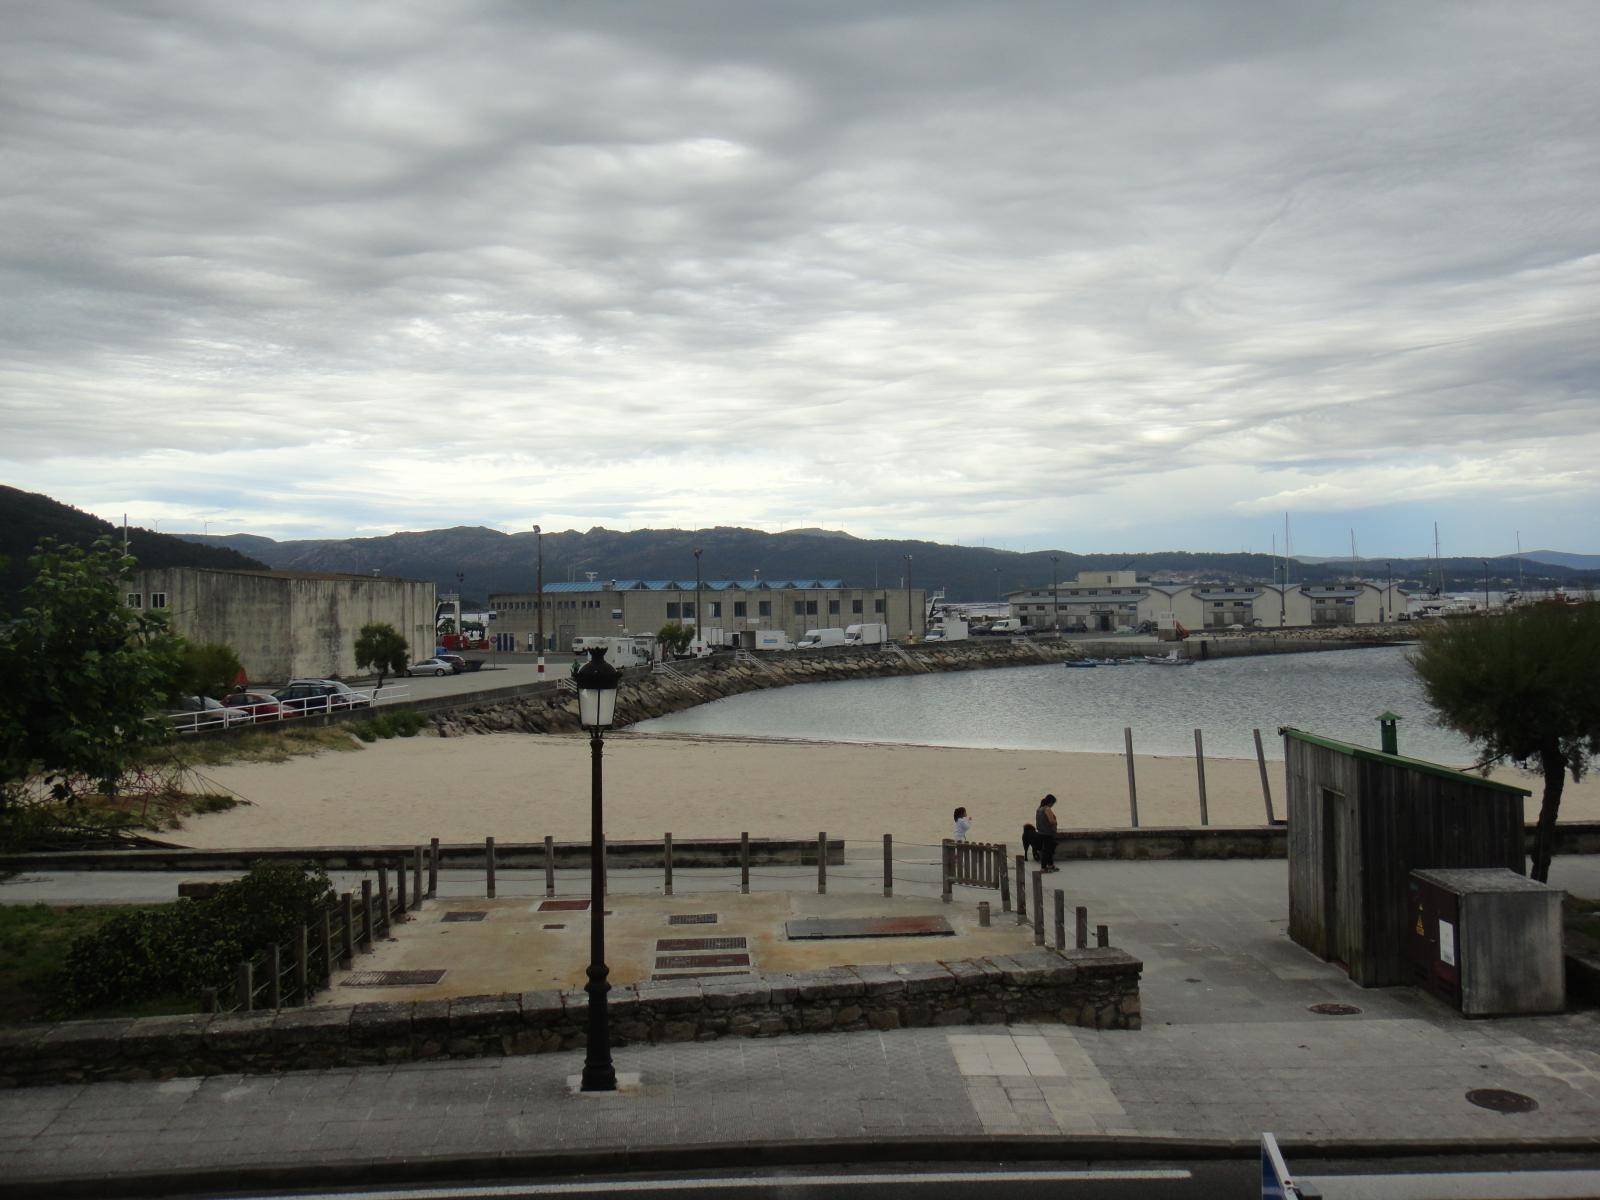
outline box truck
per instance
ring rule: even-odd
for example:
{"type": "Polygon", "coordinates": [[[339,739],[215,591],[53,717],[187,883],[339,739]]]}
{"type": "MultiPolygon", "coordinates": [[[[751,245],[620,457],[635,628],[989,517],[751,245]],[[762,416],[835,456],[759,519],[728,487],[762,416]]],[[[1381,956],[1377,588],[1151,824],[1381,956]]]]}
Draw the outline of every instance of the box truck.
{"type": "Polygon", "coordinates": [[[869,623],[849,625],[845,631],[845,645],[881,645],[889,641],[887,625],[882,623],[869,623]]]}
{"type": "Polygon", "coordinates": [[[962,617],[946,615],[938,626],[928,632],[925,641],[942,641],[951,642],[969,639],[969,623],[962,617]]]}
{"type": "Polygon", "coordinates": [[[753,649],[757,651],[787,651],[795,648],[784,630],[761,630],[753,630],[753,649]]]}
{"type": "Polygon", "coordinates": [[[573,638],[571,646],[575,662],[581,664],[589,650],[601,646],[606,648],[605,662],[618,669],[650,664],[651,656],[649,648],[630,636],[580,636],[573,638]]]}
{"type": "Polygon", "coordinates": [[[846,631],[842,629],[830,628],[808,630],[796,646],[801,649],[830,647],[844,645],[846,640],[846,631]]]}

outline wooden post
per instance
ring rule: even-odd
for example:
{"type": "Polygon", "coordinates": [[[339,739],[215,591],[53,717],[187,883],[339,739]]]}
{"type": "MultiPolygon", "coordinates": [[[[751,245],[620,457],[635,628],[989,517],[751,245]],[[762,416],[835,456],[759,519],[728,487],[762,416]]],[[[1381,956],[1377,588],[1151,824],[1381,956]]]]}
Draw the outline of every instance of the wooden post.
{"type": "Polygon", "coordinates": [[[1088,915],[1087,908],[1079,905],[1076,909],[1076,945],[1078,949],[1086,949],[1088,940],[1088,915]]]}
{"type": "Polygon", "coordinates": [[[370,950],[373,945],[374,926],[373,921],[373,885],[370,879],[363,878],[361,882],[362,928],[361,942],[363,949],[370,950]]]}
{"type": "Polygon", "coordinates": [[[1011,908],[1007,848],[1003,843],[997,847],[996,863],[998,884],[1001,896],[1002,912],[1010,912],[1011,908]]]}
{"type": "Polygon", "coordinates": [[[1031,876],[1032,886],[1032,899],[1034,908],[1033,921],[1033,935],[1035,945],[1045,945],[1045,933],[1043,909],[1043,884],[1041,871],[1034,871],[1031,876]]]}
{"type": "Polygon", "coordinates": [[[989,901],[981,901],[978,906],[979,927],[986,928],[991,927],[991,906],[989,901]]]}
{"type": "Polygon", "coordinates": [[[281,948],[276,942],[268,948],[267,955],[266,968],[269,974],[269,985],[268,990],[269,1006],[275,1011],[282,1008],[282,975],[281,948]]]}
{"type": "Polygon", "coordinates": [[[253,968],[250,962],[246,961],[238,964],[236,968],[235,991],[237,1006],[240,1011],[248,1012],[253,1010],[253,968]]]}
{"type": "Polygon", "coordinates": [[[486,883],[486,897],[492,899],[496,897],[496,869],[495,838],[487,837],[485,843],[486,883]]]}
{"type": "Polygon", "coordinates": [[[893,887],[892,834],[885,833],[883,837],[883,896],[892,897],[893,887]]]}
{"type": "Polygon", "coordinates": [[[1274,823],[1274,812],[1267,767],[1259,728],[1255,728],[1253,732],[1263,796],[1268,824],[1274,823]]]}
{"type": "Polygon", "coordinates": [[[1098,948],[1105,948],[1109,946],[1109,932],[1107,924],[1096,924],[1096,943],[1098,948]]]}
{"type": "Polygon", "coordinates": [[[1054,934],[1055,950],[1064,952],[1066,945],[1065,896],[1063,891],[1058,888],[1054,890],[1054,934]]]}
{"type": "Polygon", "coordinates": [[[1017,923],[1024,926],[1027,922],[1027,905],[1026,892],[1027,884],[1026,855],[1020,854],[1015,857],[1015,866],[1017,901],[1016,907],[1017,923]]]}
{"type": "Polygon", "coordinates": [[[307,1002],[310,992],[309,959],[310,949],[310,931],[307,925],[301,924],[295,944],[295,982],[297,1003],[303,1005],[307,1002]]]}
{"type": "Polygon", "coordinates": [[[386,864],[380,864],[377,869],[378,873],[378,914],[380,922],[387,935],[390,925],[390,918],[388,880],[388,870],[386,864]]]}
{"type": "MultiPolygon", "coordinates": [[[[556,893],[555,882],[555,860],[552,836],[546,835],[543,840],[544,852],[545,894],[547,898],[554,897],[556,893]]],[[[670,885],[667,892],[670,896],[670,885]]]]}
{"type": "Polygon", "coordinates": [[[1202,731],[1197,727],[1194,732],[1199,804],[1201,825],[1206,827],[1209,823],[1202,731]]]}
{"type": "Polygon", "coordinates": [[[955,860],[954,845],[950,839],[944,839],[941,844],[941,898],[944,903],[952,903],[953,895],[953,877],[955,869],[955,860]]]}
{"type": "Polygon", "coordinates": [[[413,908],[420,908],[423,900],[423,848],[418,845],[413,847],[413,908]]]}
{"type": "Polygon", "coordinates": [[[750,881],[749,834],[745,831],[740,833],[740,886],[741,894],[749,894],[750,881]]]}
{"type": "Polygon", "coordinates": [[[664,836],[664,895],[669,896],[673,895],[673,851],[672,834],[668,831],[664,836]]]}
{"type": "Polygon", "coordinates": [[[1136,784],[1131,731],[1131,727],[1125,727],[1125,750],[1130,810],[1131,827],[1135,829],[1139,827],[1136,784]]]}
{"type": "Polygon", "coordinates": [[[826,894],[827,886],[826,880],[827,864],[827,836],[825,832],[818,832],[818,869],[817,892],[820,895],[826,894]]]}
{"type": "Polygon", "coordinates": [[[430,840],[430,850],[428,866],[428,884],[427,893],[430,898],[437,896],[437,887],[440,856],[440,839],[435,837],[430,840]]]}
{"type": "Polygon", "coordinates": [[[354,908],[352,892],[341,893],[340,901],[341,909],[341,939],[342,961],[353,965],[355,954],[354,923],[354,908]]]}
{"type": "Polygon", "coordinates": [[[326,981],[331,981],[334,968],[332,926],[331,911],[325,906],[321,913],[320,922],[320,934],[322,963],[324,971],[321,978],[326,981]]]}
{"type": "Polygon", "coordinates": [[[397,914],[404,918],[408,910],[407,879],[407,865],[403,857],[396,862],[397,882],[397,914]]]}

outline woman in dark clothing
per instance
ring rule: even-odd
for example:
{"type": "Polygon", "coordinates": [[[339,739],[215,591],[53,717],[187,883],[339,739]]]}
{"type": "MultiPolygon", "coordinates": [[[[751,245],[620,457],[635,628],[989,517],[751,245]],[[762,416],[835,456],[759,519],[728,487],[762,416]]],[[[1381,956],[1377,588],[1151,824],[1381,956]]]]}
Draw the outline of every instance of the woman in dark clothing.
{"type": "Polygon", "coordinates": [[[1058,870],[1054,863],[1056,848],[1057,821],[1054,811],[1056,797],[1052,794],[1048,794],[1043,797],[1038,807],[1035,818],[1037,844],[1042,872],[1054,872],[1058,870]]]}

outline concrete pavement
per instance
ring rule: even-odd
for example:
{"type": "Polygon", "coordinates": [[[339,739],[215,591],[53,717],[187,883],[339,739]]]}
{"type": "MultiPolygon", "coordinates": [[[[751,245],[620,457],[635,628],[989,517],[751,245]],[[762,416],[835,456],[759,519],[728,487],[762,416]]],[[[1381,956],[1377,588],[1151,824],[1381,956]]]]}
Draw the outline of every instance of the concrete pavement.
{"type": "MultiPolygon", "coordinates": [[[[642,1075],[643,1087],[627,1095],[575,1096],[567,1090],[583,1053],[294,1073],[29,1089],[0,1094],[0,1150],[11,1185],[78,1182],[79,1194],[113,1194],[133,1176],[224,1171],[214,1179],[287,1181],[283,1167],[317,1178],[414,1178],[447,1168],[477,1173],[549,1163],[637,1165],[703,1151],[776,1163],[799,1156],[946,1156],[960,1146],[1026,1156],[1030,1147],[1146,1153],[1175,1139],[1189,1148],[1248,1146],[1265,1129],[1291,1145],[1327,1141],[1401,1145],[1600,1144],[1600,1015],[1592,1010],[1549,1017],[1467,1021],[1411,989],[1364,990],[1287,941],[1283,862],[1071,863],[1053,880],[1112,924],[1115,944],[1146,959],[1143,1031],[1101,1032],[1057,1026],[924,1029],[618,1048],[617,1069],[642,1075]],[[1467,1092],[1492,1087],[1535,1100],[1532,1112],[1504,1115],[1469,1103],[1467,1092]],[[1316,1016],[1309,1007],[1329,1000],[1358,1007],[1352,1016],[1316,1016]]],[[[1552,880],[1579,891],[1600,890],[1600,863],[1561,858],[1552,880]]]]}

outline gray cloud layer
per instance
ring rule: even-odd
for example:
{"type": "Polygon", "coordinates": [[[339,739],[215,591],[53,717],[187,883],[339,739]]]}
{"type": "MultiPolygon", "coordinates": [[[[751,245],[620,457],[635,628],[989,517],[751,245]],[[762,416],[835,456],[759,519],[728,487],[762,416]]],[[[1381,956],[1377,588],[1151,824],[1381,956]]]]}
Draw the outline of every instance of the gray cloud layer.
{"type": "Polygon", "coordinates": [[[1596,431],[1600,13],[1592,5],[910,4],[281,3],[56,3],[13,7],[0,57],[0,397],[8,478],[98,510],[280,533],[376,530],[444,523],[833,525],[860,533],[1069,545],[1231,545],[1287,507],[1306,522],[1361,523],[1369,544],[1424,510],[1471,527],[1485,510],[1532,541],[1600,550],[1596,431]]]}

